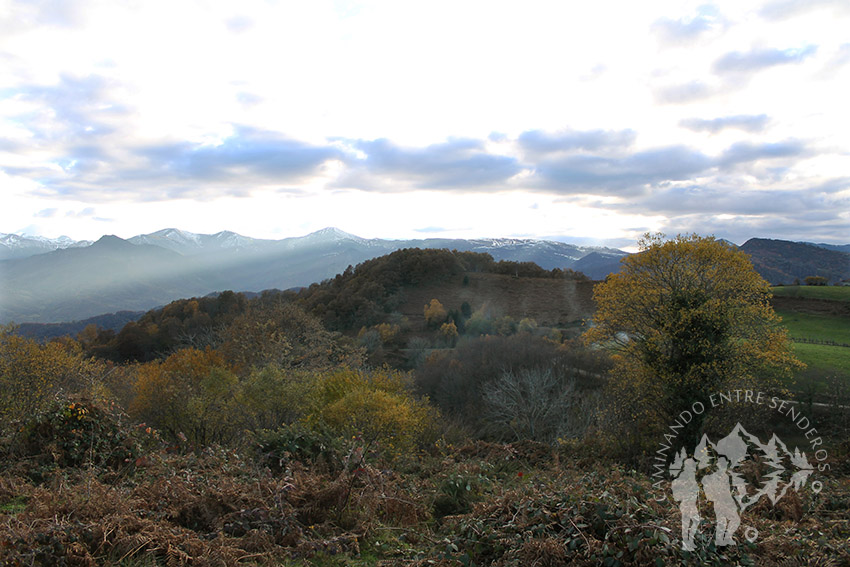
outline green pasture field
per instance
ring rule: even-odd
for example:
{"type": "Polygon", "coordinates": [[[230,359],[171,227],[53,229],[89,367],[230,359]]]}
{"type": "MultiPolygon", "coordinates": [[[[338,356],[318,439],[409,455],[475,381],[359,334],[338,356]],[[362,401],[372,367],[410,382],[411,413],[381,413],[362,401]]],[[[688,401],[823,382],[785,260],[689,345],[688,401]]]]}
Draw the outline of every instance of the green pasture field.
{"type": "Polygon", "coordinates": [[[782,323],[789,331],[790,337],[797,338],[824,341],[832,341],[837,343],[850,344],[850,318],[837,315],[806,313],[783,310],[775,311],[782,319],[782,323]]]}
{"type": "Polygon", "coordinates": [[[803,376],[815,374],[824,375],[842,375],[850,378],[850,348],[816,344],[801,343],[797,342],[793,346],[794,354],[803,362],[807,364],[807,369],[802,372],[803,376]]]}
{"type": "Polygon", "coordinates": [[[777,286],[771,288],[774,295],[781,297],[795,297],[813,299],[821,299],[835,301],[850,302],[850,286],[777,286]]]}

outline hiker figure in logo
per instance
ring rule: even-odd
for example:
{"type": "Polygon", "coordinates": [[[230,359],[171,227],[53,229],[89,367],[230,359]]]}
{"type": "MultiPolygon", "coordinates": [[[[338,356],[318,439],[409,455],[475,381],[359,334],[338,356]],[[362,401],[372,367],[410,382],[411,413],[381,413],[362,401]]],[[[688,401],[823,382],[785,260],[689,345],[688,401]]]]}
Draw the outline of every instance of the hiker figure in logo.
{"type": "Polygon", "coordinates": [[[682,530],[682,545],[684,550],[691,551],[695,550],[694,538],[698,529],[700,518],[697,504],[700,490],[696,477],[696,461],[690,457],[685,458],[684,448],[671,466],[671,473],[679,472],[672,482],[672,491],[674,499],[680,503],[679,507],[681,512],[682,530]]]}
{"type": "Polygon", "coordinates": [[[716,520],[716,529],[715,542],[717,546],[734,545],[733,535],[740,525],[740,518],[737,504],[732,494],[731,478],[729,472],[729,462],[727,458],[721,455],[717,458],[715,471],[703,477],[702,482],[706,498],[713,504],[716,520]]]}

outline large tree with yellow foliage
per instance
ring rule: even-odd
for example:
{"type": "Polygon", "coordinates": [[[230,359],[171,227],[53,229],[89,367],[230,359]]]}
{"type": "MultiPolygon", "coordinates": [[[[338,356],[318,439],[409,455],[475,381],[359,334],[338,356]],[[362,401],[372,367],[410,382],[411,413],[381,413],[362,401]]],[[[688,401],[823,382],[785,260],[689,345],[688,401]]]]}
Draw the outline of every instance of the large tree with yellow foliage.
{"type": "Polygon", "coordinates": [[[654,429],[666,425],[672,416],[724,388],[774,386],[801,364],[791,354],[789,337],[770,305],[771,292],[768,284],[754,269],[747,255],[727,243],[699,235],[682,236],[666,241],[660,236],[647,236],[640,243],[640,252],[623,259],[620,272],[611,275],[593,290],[597,308],[592,327],[585,334],[586,341],[614,350],[615,367],[611,375],[612,402],[627,430],[635,435],[652,434],[654,429]]]}

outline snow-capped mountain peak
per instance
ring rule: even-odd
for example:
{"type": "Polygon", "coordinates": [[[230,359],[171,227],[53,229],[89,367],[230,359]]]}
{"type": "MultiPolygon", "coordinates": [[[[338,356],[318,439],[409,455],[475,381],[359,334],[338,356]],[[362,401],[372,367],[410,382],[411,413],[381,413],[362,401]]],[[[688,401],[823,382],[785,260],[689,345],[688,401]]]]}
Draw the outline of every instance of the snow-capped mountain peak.
{"type": "Polygon", "coordinates": [[[76,241],[64,235],[57,238],[49,238],[41,236],[31,236],[25,235],[0,233],[0,260],[27,257],[50,252],[60,249],[89,246],[93,243],[87,240],[81,241],[76,241]]]}

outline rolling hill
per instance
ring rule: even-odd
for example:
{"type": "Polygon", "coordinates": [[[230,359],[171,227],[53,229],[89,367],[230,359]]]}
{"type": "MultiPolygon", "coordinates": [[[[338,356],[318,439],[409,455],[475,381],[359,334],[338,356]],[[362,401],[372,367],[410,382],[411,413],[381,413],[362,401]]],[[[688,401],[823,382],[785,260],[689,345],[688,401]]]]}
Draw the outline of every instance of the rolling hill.
{"type": "Polygon", "coordinates": [[[829,249],[814,245],[789,241],[754,238],[741,245],[741,250],[749,254],[756,270],[771,284],[791,284],[796,280],[802,280],[809,276],[821,276],[826,278],[830,284],[850,277],[850,254],[837,249],[829,249]]]}

